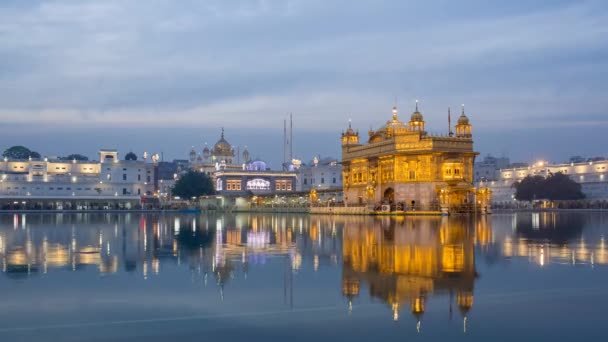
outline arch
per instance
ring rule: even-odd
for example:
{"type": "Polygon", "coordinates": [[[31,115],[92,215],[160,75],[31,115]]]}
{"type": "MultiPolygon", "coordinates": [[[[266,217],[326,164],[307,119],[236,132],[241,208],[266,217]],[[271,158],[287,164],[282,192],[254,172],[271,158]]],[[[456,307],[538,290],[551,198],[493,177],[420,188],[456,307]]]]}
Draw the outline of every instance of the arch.
{"type": "Polygon", "coordinates": [[[389,203],[393,203],[394,201],[394,189],[389,187],[384,192],[383,196],[383,200],[389,202],[389,203]]]}

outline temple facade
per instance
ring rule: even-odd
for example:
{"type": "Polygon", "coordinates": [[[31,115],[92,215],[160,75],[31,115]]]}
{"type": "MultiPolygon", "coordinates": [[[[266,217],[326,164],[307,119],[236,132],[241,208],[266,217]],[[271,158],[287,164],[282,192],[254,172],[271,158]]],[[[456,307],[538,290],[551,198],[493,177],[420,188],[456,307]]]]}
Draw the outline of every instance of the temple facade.
{"type": "Polygon", "coordinates": [[[450,124],[450,133],[442,136],[428,134],[425,128],[425,122],[416,102],[416,107],[407,124],[399,120],[397,108],[393,107],[391,120],[378,129],[369,131],[367,144],[360,141],[359,133],[352,128],[350,122],[348,129],[341,135],[342,153],[344,200],[347,205],[367,205],[376,209],[396,211],[419,210],[449,212],[468,212],[476,210],[486,211],[489,207],[491,193],[486,189],[476,189],[473,185],[473,168],[475,157],[479,154],[473,150],[472,127],[463,109],[453,132],[450,124]]]}

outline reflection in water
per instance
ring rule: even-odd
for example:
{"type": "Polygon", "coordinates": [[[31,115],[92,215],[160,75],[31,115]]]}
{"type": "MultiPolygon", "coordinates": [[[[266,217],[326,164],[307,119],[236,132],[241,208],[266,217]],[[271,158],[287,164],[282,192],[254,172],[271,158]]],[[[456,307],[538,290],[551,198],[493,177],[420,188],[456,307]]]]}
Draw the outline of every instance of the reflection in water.
{"type": "Polygon", "coordinates": [[[469,218],[381,218],[352,216],[262,215],[246,214],[219,216],[116,214],[62,214],[50,215],[34,214],[0,215],[0,256],[3,274],[12,279],[25,279],[62,270],[72,272],[95,272],[103,276],[122,273],[137,274],[149,281],[162,276],[164,266],[190,271],[193,280],[216,287],[221,299],[230,283],[243,280],[258,267],[269,265],[271,271],[282,276],[284,305],[294,306],[294,282],[309,276],[305,273],[326,270],[342,276],[329,290],[344,295],[352,312],[354,302],[369,298],[384,302],[395,321],[408,310],[414,317],[419,332],[424,314],[433,298],[447,298],[446,310],[451,318],[459,310],[466,331],[467,317],[473,307],[479,259],[488,261],[489,266],[511,260],[529,261],[540,266],[581,264],[594,266],[608,264],[608,254],[604,239],[603,216],[522,213],[511,215],[469,218]]]}
{"type": "Polygon", "coordinates": [[[608,265],[608,251],[606,247],[604,235],[591,231],[586,238],[591,240],[586,242],[582,229],[589,223],[585,221],[590,218],[583,215],[565,215],[552,212],[548,213],[530,213],[516,214],[512,216],[512,228],[516,234],[512,236],[505,236],[502,246],[502,256],[507,257],[523,257],[542,266],[552,263],[557,264],[569,264],[608,265]]]}
{"type": "Polygon", "coordinates": [[[394,320],[398,320],[401,307],[407,307],[417,320],[417,328],[420,329],[420,321],[425,311],[428,298],[435,295],[446,294],[450,297],[449,311],[452,312],[452,296],[456,297],[455,301],[464,318],[473,305],[474,282],[476,277],[474,244],[477,237],[484,244],[491,234],[487,225],[478,225],[475,230],[471,229],[471,222],[464,220],[441,218],[416,218],[401,221],[385,220],[362,221],[358,224],[351,224],[343,231],[343,257],[342,286],[343,294],[349,298],[349,307],[353,298],[359,295],[361,286],[365,284],[369,289],[370,296],[381,299],[392,308],[394,320]]]}

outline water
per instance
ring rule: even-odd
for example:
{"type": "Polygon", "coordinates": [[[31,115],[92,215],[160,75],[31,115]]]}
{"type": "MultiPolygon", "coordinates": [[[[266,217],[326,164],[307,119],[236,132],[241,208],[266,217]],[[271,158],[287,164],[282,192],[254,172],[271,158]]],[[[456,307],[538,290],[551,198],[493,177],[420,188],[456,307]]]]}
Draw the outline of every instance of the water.
{"type": "Polygon", "coordinates": [[[0,340],[5,341],[91,341],[244,340],[347,341],[392,340],[510,340],[587,339],[608,333],[604,319],[608,306],[608,251],[606,241],[608,214],[523,213],[473,218],[405,218],[341,217],[294,215],[221,215],[123,214],[0,214],[0,256],[2,263],[0,278],[0,340]]]}

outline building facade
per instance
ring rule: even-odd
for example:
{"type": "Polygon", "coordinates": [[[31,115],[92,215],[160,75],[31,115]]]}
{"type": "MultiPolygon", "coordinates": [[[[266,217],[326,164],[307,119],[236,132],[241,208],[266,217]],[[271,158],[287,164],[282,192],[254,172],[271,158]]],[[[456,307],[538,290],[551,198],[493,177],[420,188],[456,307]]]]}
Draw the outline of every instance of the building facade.
{"type": "Polygon", "coordinates": [[[320,160],[316,156],[311,163],[306,165],[301,165],[297,170],[298,177],[296,189],[298,191],[310,192],[312,190],[341,190],[343,186],[342,177],[342,166],[335,160],[328,159],[320,160]]]}
{"type": "Polygon", "coordinates": [[[506,168],[511,164],[509,158],[503,157],[495,157],[488,154],[483,160],[474,164],[474,178],[475,182],[484,181],[492,181],[497,180],[500,176],[500,170],[506,168]]]}
{"type": "Polygon", "coordinates": [[[604,160],[599,161],[594,161],[575,163],[551,164],[541,161],[528,166],[504,169],[500,170],[500,177],[495,181],[480,182],[480,186],[488,186],[493,195],[493,202],[502,204],[513,203],[515,200],[515,190],[514,183],[518,182],[529,176],[546,176],[560,172],[568,176],[574,181],[581,184],[581,189],[588,200],[608,200],[608,161],[604,160]]]}
{"type": "Polygon", "coordinates": [[[129,199],[138,199],[146,195],[153,195],[157,188],[156,163],[136,160],[120,160],[116,150],[100,150],[99,155],[99,161],[86,161],[50,159],[13,160],[6,158],[0,161],[0,199],[7,201],[18,199],[24,203],[28,200],[45,199],[89,199],[94,200],[104,198],[129,199]]]}
{"type": "Polygon", "coordinates": [[[296,178],[296,173],[292,172],[260,170],[242,170],[238,171],[230,170],[219,170],[214,173],[216,192],[220,195],[235,197],[249,197],[253,195],[257,196],[274,195],[286,195],[295,192],[296,178]]]}
{"type": "Polygon", "coordinates": [[[344,201],[351,205],[371,205],[388,204],[402,210],[468,210],[474,209],[477,195],[480,204],[484,206],[490,193],[477,194],[473,184],[473,167],[475,158],[478,153],[473,150],[473,142],[470,122],[463,110],[455,127],[456,131],[445,136],[437,136],[428,134],[425,129],[425,122],[417,104],[408,124],[398,120],[397,108],[393,107],[392,119],[376,131],[370,129],[367,143],[360,143],[359,133],[353,130],[350,124],[346,132],[342,133],[342,154],[344,201]]]}

